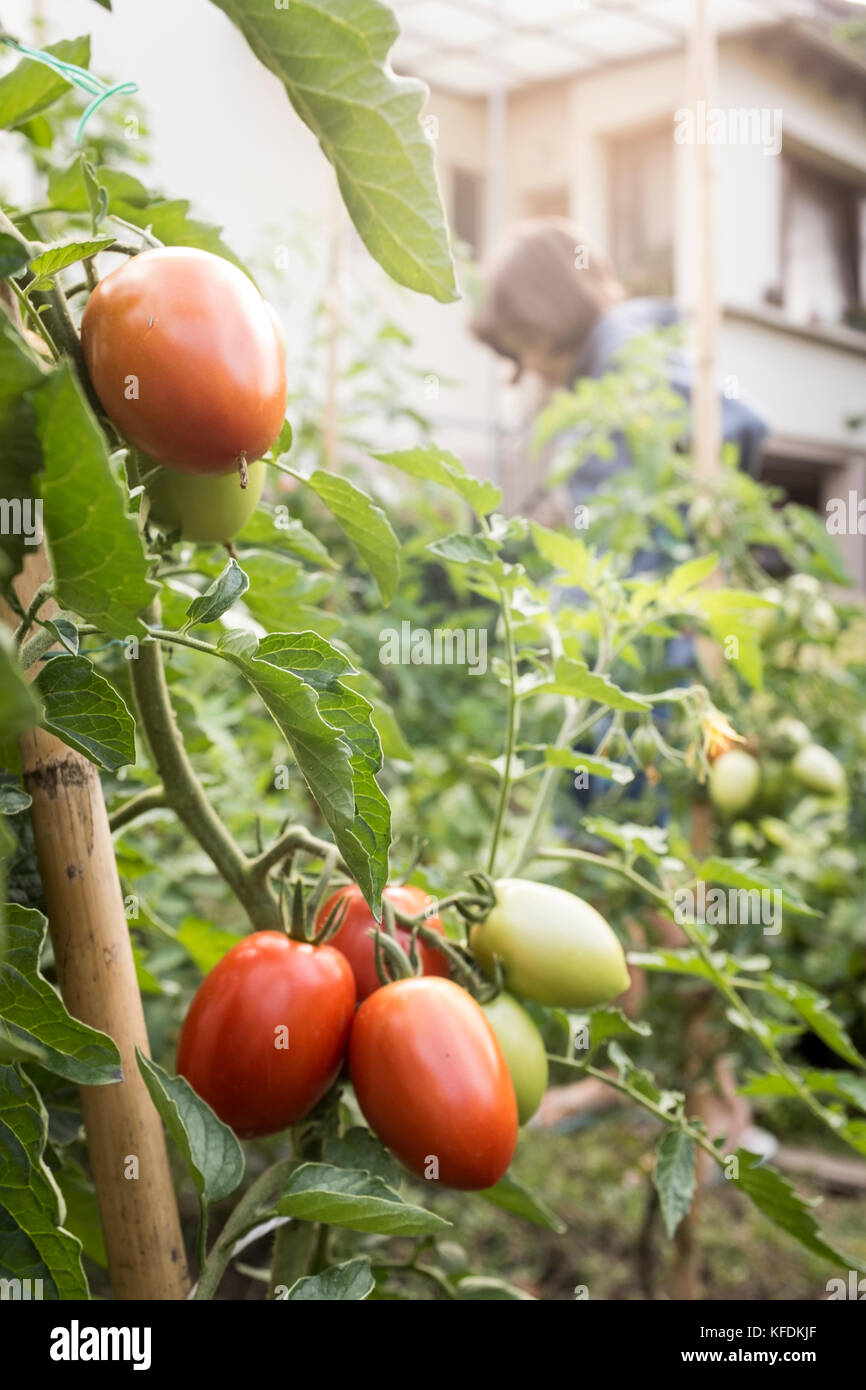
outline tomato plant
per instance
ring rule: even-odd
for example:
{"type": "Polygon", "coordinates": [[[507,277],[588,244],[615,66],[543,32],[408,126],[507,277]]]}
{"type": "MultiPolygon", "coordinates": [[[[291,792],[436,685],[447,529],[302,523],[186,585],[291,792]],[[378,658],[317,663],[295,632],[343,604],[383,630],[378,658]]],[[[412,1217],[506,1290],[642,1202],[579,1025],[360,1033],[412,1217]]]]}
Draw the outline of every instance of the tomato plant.
{"type": "MultiPolygon", "coordinates": [[[[34,175],[28,207],[7,204],[0,220],[0,584],[8,613],[2,643],[0,849],[8,882],[0,947],[0,1169],[18,1175],[0,1203],[0,1267],[34,1271],[51,1298],[454,1299],[550,1297],[549,1268],[566,1272],[568,1295],[599,1253],[583,1249],[587,1203],[569,1185],[578,1164],[602,1217],[643,1204],[632,1238],[605,1231],[605,1263],[631,1269],[643,1289],[662,1239],[689,1224],[672,1255],[675,1278],[700,1264],[694,1197],[776,1223],[807,1277],[818,1267],[860,1268],[834,1226],[772,1164],[735,1145],[735,1103],[783,1138],[809,1124],[809,1142],[862,1155],[866,931],[864,623],[839,554],[818,517],[736,470],[726,457],[698,489],[684,405],[663,370],[673,343],[666,333],[632,345],[606,377],[557,393],[537,424],[560,478],[625,443],[632,463],[599,484],[587,530],[515,515],[493,480],[474,477],[433,437],[410,334],[331,254],[333,299],[317,297],[305,332],[283,343],[271,301],[294,304],[295,275],[276,275],[271,247],[250,265],[262,295],[220,232],[146,183],[106,102],[73,149],[74,99],[56,99],[62,73],[31,65],[0,79],[13,144],[34,175]],[[483,665],[383,658],[384,634],[458,632],[490,655],[483,665]],[[550,1082],[576,1084],[581,1131],[551,1139],[544,1126],[570,1086],[520,1134],[550,1082]],[[583,1104],[587,1094],[623,1105],[628,1158],[583,1104]],[[553,1212],[537,1179],[539,1153],[562,1155],[553,1212]],[[4,523],[39,507],[46,545],[4,523]],[[400,974],[407,948],[421,973],[381,985],[371,931],[387,974],[400,974]],[[323,945],[317,934],[347,905],[338,933],[323,945]],[[472,1272],[494,1253],[498,1278],[472,1272]]],[[[347,209],[385,271],[413,291],[448,302],[456,289],[418,86],[394,80],[380,7],[333,0],[326,8],[236,0],[228,9],[339,170],[347,209]],[[311,52],[324,85],[316,102],[301,101],[311,52]]]]}
{"type": "MultiPolygon", "coordinates": [[[[354,975],[359,1002],[381,986],[376,967],[373,933],[377,924],[358,886],[354,885],[337,892],[321,907],[317,924],[322,928],[331,913],[345,906],[345,914],[336,933],[329,938],[330,945],[342,953],[349,962],[354,975]]],[[[393,907],[411,918],[424,914],[424,923],[428,930],[444,936],[443,924],[435,913],[427,914],[433,905],[433,899],[421,889],[412,885],[388,885],[383,894],[393,907]]],[[[418,940],[417,948],[423,975],[448,976],[448,962],[444,955],[426,941],[418,940]]],[[[412,931],[396,923],[395,930],[396,939],[404,949],[408,949],[412,931]]]]}
{"type": "Polygon", "coordinates": [[[253,461],[266,452],[280,433],[287,403],[284,357],[269,309],[251,281],[238,267],[206,251],[182,247],[146,250],[106,276],[89,298],[81,320],[81,343],[91,382],[110,420],[127,440],[166,467],[193,474],[220,475],[238,467],[238,460],[253,461]]]}
{"type": "Polygon", "coordinates": [[[505,1057],[490,1023],[471,995],[449,980],[416,978],[392,982],[371,994],[359,1008],[352,1030],[349,1055],[350,1073],[361,1110],[375,1132],[407,1167],[420,1176],[460,1189],[479,1189],[493,1186],[507,1170],[517,1142],[518,1116],[515,1092],[505,1057]]]}

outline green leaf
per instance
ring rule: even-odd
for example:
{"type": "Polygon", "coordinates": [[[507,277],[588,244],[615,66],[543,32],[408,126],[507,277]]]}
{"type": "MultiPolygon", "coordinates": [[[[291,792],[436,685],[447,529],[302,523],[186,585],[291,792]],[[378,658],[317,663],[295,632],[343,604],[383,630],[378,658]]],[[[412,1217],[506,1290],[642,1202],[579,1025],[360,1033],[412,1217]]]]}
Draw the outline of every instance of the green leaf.
{"type": "Polygon", "coordinates": [[[806,1249],[838,1266],[866,1273],[866,1264],[849,1254],[842,1254],[827,1243],[811,1210],[818,1203],[808,1201],[798,1195],[791,1184],[774,1169],[763,1163],[760,1156],[739,1148],[736,1153],[739,1175],[731,1179],[775,1225],[792,1236],[806,1249]]]}
{"type": "Polygon", "coordinates": [[[272,634],[260,642],[255,654],[225,650],[223,654],[239,668],[262,699],[292,749],[300,769],[329,826],[340,852],[374,912],[378,914],[382,892],[387,876],[387,856],[390,839],[390,809],[374,778],[382,763],[380,739],[371,718],[372,707],[367,700],[335,679],[325,682],[322,662],[346,660],[315,634],[272,634]],[[319,662],[318,691],[312,685],[311,655],[319,662]],[[291,667],[302,656],[305,663],[303,680],[291,667]]]}
{"type": "Polygon", "coordinates": [[[504,1177],[493,1187],[479,1191],[477,1195],[493,1205],[543,1228],[562,1234],[566,1231],[566,1225],[545,1203],[514,1177],[507,1172],[504,1177]]]}
{"type": "Polygon", "coordinates": [[[0,278],[8,278],[15,275],[26,266],[28,257],[25,249],[22,244],[17,238],[6,233],[0,233],[0,278]]]}
{"type": "Polygon", "coordinates": [[[98,1201],[93,1184],[76,1165],[62,1167],[55,1171],[54,1175],[60,1189],[66,1209],[65,1226],[75,1238],[81,1242],[84,1254],[102,1268],[107,1270],[107,1259],[102,1232],[98,1201]]]}
{"type": "Polygon", "coordinates": [[[697,1181],[695,1147],[694,1142],[679,1126],[668,1130],[662,1138],[657,1148],[657,1160],[653,1173],[653,1183],[659,1195],[662,1216],[668,1238],[672,1238],[680,1222],[690,1209],[697,1181]]]}
{"type": "Polygon", "coordinates": [[[634,779],[634,771],[628,766],[616,763],[597,755],[590,755],[581,750],[548,746],[544,749],[546,765],[554,767],[567,768],[576,774],[581,771],[613,781],[620,785],[626,785],[634,779]]]}
{"type": "Polygon", "coordinates": [[[4,739],[13,739],[39,721],[41,713],[41,705],[34,695],[15,654],[11,641],[4,626],[0,631],[0,724],[4,739]]]}
{"type": "Polygon", "coordinates": [[[619,1037],[646,1037],[651,1035],[651,1028],[645,1021],[629,1019],[619,1008],[608,1006],[594,1009],[588,1014],[589,1036],[589,1052],[593,1051],[604,1043],[619,1037]]]}
{"type": "Polygon", "coordinates": [[[399,543],[386,515],[367,495],[342,476],[318,470],[303,479],[327,506],[358,551],[376,581],[384,604],[390,603],[398,587],[400,572],[400,556],[399,543]]]}
{"type": "Polygon", "coordinates": [[[489,565],[497,553],[497,547],[481,535],[466,535],[457,533],[447,536],[429,543],[426,548],[438,557],[452,563],[489,565]]]}
{"type": "MultiPolygon", "coordinates": [[[[44,64],[24,58],[12,71],[0,79],[0,127],[12,127],[20,124],[52,104],[70,90],[69,82],[44,64]]],[[[90,60],[90,41],[88,37],[80,37],[46,46],[44,51],[66,62],[86,68],[90,60]]]]}
{"type": "Polygon", "coordinates": [[[287,507],[283,506],[273,509],[264,504],[260,504],[235,541],[236,549],[251,546],[288,553],[320,568],[336,570],[337,564],[321,541],[312,533],[305,528],[299,519],[290,515],[287,507]]]}
{"type": "Polygon", "coordinates": [[[536,1301],[533,1295],[502,1280],[486,1276],[467,1276],[459,1281],[456,1287],[458,1299],[465,1301],[475,1300],[484,1301],[536,1301]]]}
{"type": "Polygon", "coordinates": [[[42,453],[36,431],[35,414],[29,392],[45,379],[45,369],[27,343],[15,329],[7,315],[0,313],[0,498],[4,500],[2,528],[0,532],[0,577],[12,578],[19,570],[24,556],[31,551],[42,537],[42,519],[36,477],[42,466],[42,453]]]}
{"type": "Polygon", "coordinates": [[[178,930],[175,938],[188,953],[203,974],[207,974],[232,947],[242,940],[242,936],[215,927],[211,922],[190,917],[185,919],[178,930]]]}
{"type": "Polygon", "coordinates": [[[301,1220],[320,1222],[358,1231],[393,1236],[418,1236],[434,1234],[451,1224],[438,1215],[406,1202],[379,1177],[369,1173],[321,1163],[302,1163],[292,1175],[277,1207],[279,1214],[301,1220]]]}
{"type": "Polygon", "coordinates": [[[232,557],[217,578],[200,596],[191,601],[187,609],[188,624],[207,624],[218,620],[248,590],[250,581],[247,575],[232,557]]]}
{"type": "Polygon", "coordinates": [[[245,1167],[243,1151],[234,1133],[196,1093],[183,1077],[170,1075],[136,1048],[136,1057],[139,1070],[160,1117],[178,1148],[200,1196],[209,1204],[221,1201],[232,1193],[243,1179],[245,1167]]]}
{"type": "Polygon", "coordinates": [[[56,614],[52,620],[40,619],[41,624],[51,632],[65,650],[74,656],[78,655],[79,647],[79,635],[78,630],[74,622],[67,618],[56,614]]]}
{"type": "Polygon", "coordinates": [[[399,1186],[401,1179],[400,1170],[393,1156],[369,1130],[362,1126],[350,1128],[343,1136],[332,1136],[326,1140],[324,1154],[326,1162],[335,1166],[363,1171],[379,1178],[389,1187],[395,1189],[399,1186]]]}
{"type": "Polygon", "coordinates": [[[479,518],[485,517],[498,508],[502,501],[501,491],[491,482],[481,481],[467,474],[461,462],[452,454],[433,445],[428,445],[406,450],[372,454],[377,460],[400,470],[413,477],[437,483],[458,494],[472,509],[479,518]]]}
{"type": "Polygon", "coordinates": [[[433,149],[419,121],[427,90],[422,82],[394,75],[387,56],[399,32],[396,18],[379,0],[304,0],[277,11],[272,0],[213,0],[239,28],[259,60],[280,78],[298,115],[312,131],[335,170],[346,207],[369,252],[397,282],[447,303],[457,297],[453,266],[434,168],[433,149]]]}
{"type": "Polygon", "coordinates": [[[774,974],[768,974],[764,978],[767,991],[789,1006],[825,1044],[850,1064],[859,1068],[866,1068],[866,1063],[848,1035],[840,1019],[832,1012],[829,1002],[814,990],[801,982],[784,979],[774,974]]]}
{"type": "Polygon", "coordinates": [[[622,691],[607,676],[591,672],[585,662],[573,658],[562,656],[556,660],[553,679],[533,688],[527,693],[532,694],[539,692],[560,694],[573,698],[588,698],[612,709],[636,711],[651,709],[650,703],[639,695],[622,691]]]}
{"type": "Polygon", "coordinates": [[[49,276],[79,261],[90,258],[114,244],[116,239],[113,235],[80,242],[72,242],[50,247],[30,262],[30,268],[34,276],[38,278],[49,276]]]}
{"type": "Polygon", "coordinates": [[[135,725],[131,715],[119,693],[83,656],[60,655],[46,662],[34,682],[34,687],[44,706],[40,722],[43,727],[103,769],[110,771],[135,762],[135,725]]]}
{"type": "Polygon", "coordinates": [[[53,208],[76,212],[88,212],[91,207],[87,186],[88,180],[105,189],[109,197],[109,208],[113,211],[143,209],[152,201],[152,193],[137,179],[128,173],[106,166],[94,167],[88,164],[85,155],[80,155],[68,168],[52,170],[49,175],[48,190],[48,200],[53,208]]]}
{"type": "Polygon", "coordinates": [[[6,785],[0,788],[0,815],[14,815],[29,808],[31,804],[31,797],[19,787],[6,785]]]}
{"type": "Polygon", "coordinates": [[[717,553],[694,558],[675,568],[667,578],[660,596],[661,606],[678,598],[699,585],[717,569],[719,558],[717,553]]]}
{"type": "Polygon", "coordinates": [[[111,469],[104,438],[68,362],[64,362],[36,394],[36,407],[45,461],[43,489],[46,530],[58,603],[93,622],[110,636],[122,638],[145,631],[138,617],[157,589],[147,576],[147,562],[135,520],[127,514],[124,495],[111,469]]]}
{"type": "Polygon", "coordinates": [[[39,911],[8,903],[3,910],[7,931],[7,946],[0,963],[0,1035],[34,1044],[42,1049],[42,1065],[48,1070],[74,1083],[88,1085],[108,1084],[122,1079],[119,1051],[111,1038],[73,1018],[67,1011],[61,999],[38,970],[48,922],[39,911]]]}
{"type": "MultiPolygon", "coordinates": [[[[866,1076],[850,1072],[836,1071],[823,1071],[811,1069],[800,1073],[801,1079],[813,1092],[829,1094],[854,1106],[866,1113],[866,1076]]],[[[749,1080],[739,1088],[739,1093],[748,1096],[780,1096],[796,1098],[799,1093],[792,1079],[777,1072],[750,1075],[749,1080]]]]}
{"type": "Polygon", "coordinates": [[[645,856],[654,862],[666,855],[668,844],[667,830],[662,826],[644,826],[629,822],[617,823],[599,815],[584,818],[584,829],[590,833],[606,840],[622,849],[630,856],[645,856]]]}
{"type": "Polygon", "coordinates": [[[301,1278],[290,1288],[286,1301],[362,1301],[368,1298],[375,1285],[368,1257],[362,1256],[331,1267],[322,1273],[301,1278]]]}
{"type": "Polygon", "coordinates": [[[756,861],[745,859],[729,860],[714,856],[694,864],[696,878],[707,882],[749,891],[766,890],[779,893],[783,910],[799,915],[816,917],[821,915],[778,879],[755,866],[756,861]]]}
{"type": "Polygon", "coordinates": [[[64,1227],[65,1212],[62,1196],[44,1158],[47,1130],[47,1114],[38,1092],[30,1080],[11,1067],[0,1067],[0,1213],[5,1212],[25,1235],[47,1270],[58,1299],[88,1299],[89,1293],[81,1264],[81,1245],[64,1227]]]}
{"type": "Polygon", "coordinates": [[[564,575],[564,581],[589,590],[591,584],[594,567],[594,558],[592,552],[579,537],[568,536],[545,528],[534,522],[530,526],[536,548],[541,556],[564,575]]]}

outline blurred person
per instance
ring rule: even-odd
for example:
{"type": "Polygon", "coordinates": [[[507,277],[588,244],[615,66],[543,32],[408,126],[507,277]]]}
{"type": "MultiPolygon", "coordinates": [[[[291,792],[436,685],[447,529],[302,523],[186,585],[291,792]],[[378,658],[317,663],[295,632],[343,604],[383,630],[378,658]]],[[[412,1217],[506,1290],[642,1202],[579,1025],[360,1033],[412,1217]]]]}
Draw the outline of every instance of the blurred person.
{"type": "MultiPolygon", "coordinates": [[[[493,254],[484,270],[481,303],[469,323],[474,336],[514,364],[513,385],[526,373],[535,373],[548,389],[573,389],[582,377],[598,378],[616,368],[616,354],[632,340],[683,321],[673,300],[647,297],[629,298],[608,255],[590,246],[571,222],[561,217],[546,217],[520,223],[493,254]]],[[[737,445],[740,465],[753,476],[758,475],[761,447],[768,425],[747,402],[720,394],[722,439],[737,445]]],[[[572,502],[585,501],[601,482],[630,463],[623,438],[617,435],[613,459],[590,459],[568,481],[572,502]]],[[[669,360],[669,385],[689,401],[695,372],[685,352],[674,351],[669,360]]],[[[538,501],[542,493],[539,488],[528,500],[538,501]]]]}

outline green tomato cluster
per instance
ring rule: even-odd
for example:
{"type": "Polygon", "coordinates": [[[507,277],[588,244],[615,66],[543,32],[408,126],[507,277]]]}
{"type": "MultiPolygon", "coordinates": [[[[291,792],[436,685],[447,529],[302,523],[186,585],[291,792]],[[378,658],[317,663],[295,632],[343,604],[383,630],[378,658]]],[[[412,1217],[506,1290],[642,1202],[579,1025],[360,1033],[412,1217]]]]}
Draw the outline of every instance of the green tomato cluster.
{"type": "Polygon", "coordinates": [[[767,739],[768,757],[761,763],[749,753],[740,749],[730,749],[719,756],[711,767],[708,783],[709,796],[714,805],[728,817],[737,817],[754,805],[759,810],[771,813],[780,810],[793,784],[820,796],[836,798],[842,797],[848,788],[844,769],[834,754],[813,741],[805,723],[791,716],[780,720],[767,739]]]}

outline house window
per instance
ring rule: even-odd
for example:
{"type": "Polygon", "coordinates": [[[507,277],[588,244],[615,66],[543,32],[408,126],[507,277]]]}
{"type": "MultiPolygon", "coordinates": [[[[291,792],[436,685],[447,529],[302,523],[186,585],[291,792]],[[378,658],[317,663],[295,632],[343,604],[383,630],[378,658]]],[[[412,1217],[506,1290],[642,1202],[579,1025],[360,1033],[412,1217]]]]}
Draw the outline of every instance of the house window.
{"type": "Polygon", "coordinates": [[[619,276],[630,294],[670,295],[673,291],[674,229],[674,156],[670,125],[612,140],[609,151],[609,167],[611,198],[611,252],[619,276]]]}
{"type": "Polygon", "coordinates": [[[452,227],[455,239],[468,247],[474,257],[478,257],[482,249],[484,210],[484,178],[477,173],[454,167],[451,178],[452,227]]]}
{"type": "Polygon", "coordinates": [[[793,321],[810,324],[846,324],[866,331],[866,192],[855,183],[835,177],[803,161],[785,157],[784,173],[782,249],[783,269],[783,309],[793,321]]]}

